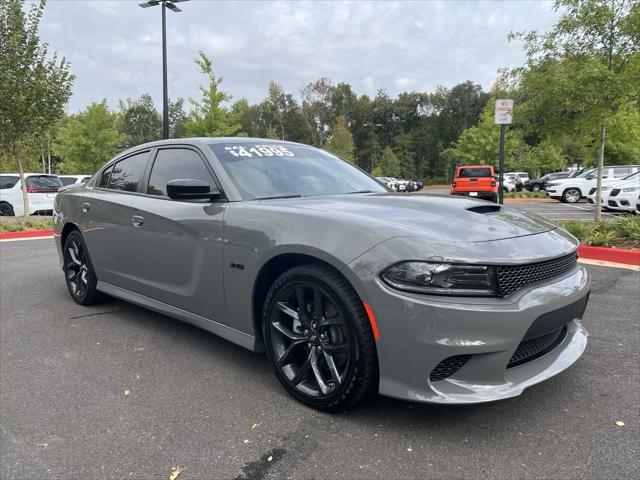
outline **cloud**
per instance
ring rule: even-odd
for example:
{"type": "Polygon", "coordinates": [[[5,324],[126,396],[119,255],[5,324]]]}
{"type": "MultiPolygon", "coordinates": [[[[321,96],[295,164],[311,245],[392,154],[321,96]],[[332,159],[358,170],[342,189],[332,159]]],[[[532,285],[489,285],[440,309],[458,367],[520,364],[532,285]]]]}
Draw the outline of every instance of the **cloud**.
{"type": "MultiPolygon", "coordinates": [[[[373,2],[221,1],[217,2],[191,1],[182,5],[183,13],[167,12],[169,91],[171,97],[198,97],[198,84],[204,80],[193,60],[200,48],[213,57],[215,73],[224,77],[223,88],[237,99],[244,97],[255,103],[265,97],[269,80],[280,82],[287,92],[297,94],[302,86],[322,76],[350,83],[358,93],[374,94],[381,88],[393,96],[406,89],[432,90],[438,85],[451,87],[468,79],[489,89],[500,67],[521,65],[523,61],[521,45],[505,40],[511,30],[549,30],[556,18],[549,1],[529,1],[473,2],[373,2]]],[[[94,2],[48,2],[42,22],[41,38],[71,61],[76,80],[69,110],[77,111],[90,102],[106,97],[112,107],[121,98],[136,97],[148,91],[159,105],[161,98],[161,40],[159,7],[143,9],[132,2],[102,0],[94,2]]]]}

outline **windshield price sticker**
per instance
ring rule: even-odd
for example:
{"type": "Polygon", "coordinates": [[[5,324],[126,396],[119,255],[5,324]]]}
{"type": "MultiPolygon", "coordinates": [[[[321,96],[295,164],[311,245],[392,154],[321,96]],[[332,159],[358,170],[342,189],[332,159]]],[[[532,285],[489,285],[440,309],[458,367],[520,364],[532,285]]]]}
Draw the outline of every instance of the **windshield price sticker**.
{"type": "Polygon", "coordinates": [[[249,157],[247,158],[256,157],[293,157],[296,155],[286,147],[281,145],[265,144],[261,145],[245,145],[227,146],[223,148],[234,157],[249,157]]]}

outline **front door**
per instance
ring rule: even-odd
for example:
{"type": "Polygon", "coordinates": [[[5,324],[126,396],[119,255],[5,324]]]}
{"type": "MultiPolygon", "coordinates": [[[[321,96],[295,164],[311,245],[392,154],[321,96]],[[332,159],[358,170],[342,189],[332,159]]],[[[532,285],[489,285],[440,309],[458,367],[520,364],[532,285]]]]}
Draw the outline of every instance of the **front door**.
{"type": "Polygon", "coordinates": [[[134,291],[167,304],[225,324],[224,291],[222,280],[222,233],[225,204],[207,201],[179,201],[168,199],[166,188],[167,182],[177,179],[194,179],[206,181],[214,188],[215,184],[208,164],[195,149],[173,147],[159,149],[152,166],[146,190],[136,201],[132,234],[133,255],[137,280],[134,291]]]}

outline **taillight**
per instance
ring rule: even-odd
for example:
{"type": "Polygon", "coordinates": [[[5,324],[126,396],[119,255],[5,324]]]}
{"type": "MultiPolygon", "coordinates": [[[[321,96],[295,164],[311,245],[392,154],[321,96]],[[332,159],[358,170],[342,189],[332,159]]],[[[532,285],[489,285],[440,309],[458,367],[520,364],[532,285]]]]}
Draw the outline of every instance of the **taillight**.
{"type": "Polygon", "coordinates": [[[453,188],[457,187],[456,186],[456,182],[453,182],[452,185],[453,188]]]}
{"type": "Polygon", "coordinates": [[[496,182],[494,181],[492,181],[491,186],[494,187],[496,186],[496,182]]]}
{"type": "Polygon", "coordinates": [[[27,193],[57,193],[59,189],[57,188],[39,188],[27,186],[26,189],[27,193]]]}

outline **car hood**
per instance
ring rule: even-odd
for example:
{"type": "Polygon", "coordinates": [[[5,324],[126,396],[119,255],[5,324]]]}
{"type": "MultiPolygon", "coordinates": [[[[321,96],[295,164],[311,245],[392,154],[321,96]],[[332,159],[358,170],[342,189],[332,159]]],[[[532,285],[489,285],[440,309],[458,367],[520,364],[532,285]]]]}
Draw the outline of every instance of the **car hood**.
{"type": "Polygon", "coordinates": [[[537,234],[555,229],[556,226],[539,218],[526,215],[516,210],[488,202],[464,198],[416,194],[412,195],[388,193],[380,194],[340,195],[264,201],[274,208],[288,210],[293,214],[306,214],[327,217],[358,229],[374,230],[382,237],[419,235],[429,237],[438,242],[483,242],[537,234]]]}

